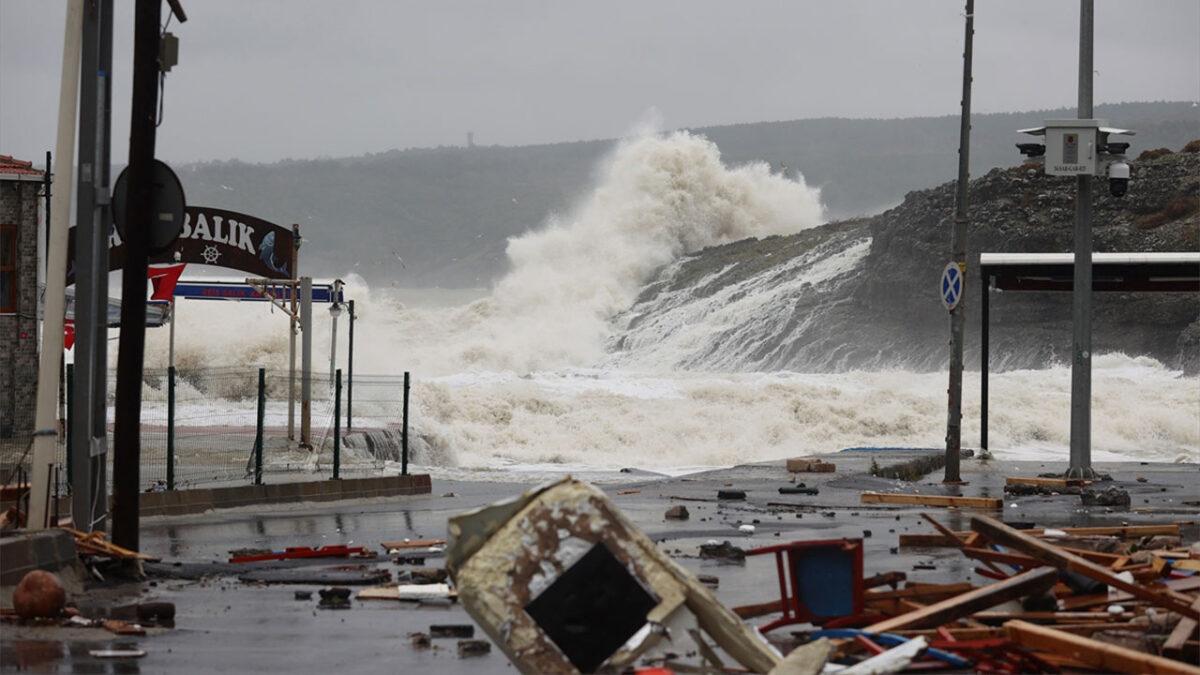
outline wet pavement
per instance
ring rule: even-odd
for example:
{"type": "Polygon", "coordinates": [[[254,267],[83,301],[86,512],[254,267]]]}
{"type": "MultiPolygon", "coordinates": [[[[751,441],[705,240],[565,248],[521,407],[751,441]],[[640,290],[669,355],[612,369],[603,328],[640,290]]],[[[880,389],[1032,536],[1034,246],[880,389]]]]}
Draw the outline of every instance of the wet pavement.
{"type": "MultiPolygon", "coordinates": [[[[379,672],[416,670],[443,673],[515,672],[497,649],[486,656],[459,658],[455,639],[434,639],[432,649],[415,649],[407,636],[435,624],[473,623],[460,606],[430,607],[385,600],[355,601],[349,610],[318,610],[317,585],[265,585],[239,582],[233,575],[195,580],[158,578],[101,592],[92,602],[133,598],[174,602],[178,610],[174,629],[156,629],[145,638],[116,638],[101,630],[2,626],[0,669],[51,672],[130,673],[379,672]],[[89,650],[133,645],[147,652],[142,659],[103,660],[88,655],[89,650]],[[295,590],[314,590],[310,600],[295,600],[295,590]]],[[[865,475],[872,456],[885,467],[914,455],[890,452],[828,455],[839,470],[828,474],[798,474],[796,479],[819,489],[819,495],[780,495],[777,488],[791,484],[781,462],[740,467],[677,478],[648,478],[643,474],[603,486],[616,504],[685,568],[720,578],[716,597],[729,605],[773,600],[778,593],[772,556],[749,557],[743,566],[696,558],[701,543],[728,540],[745,549],[796,540],[864,537],[866,575],[891,571],[906,572],[910,581],[986,583],[968,559],[951,549],[896,549],[898,534],[934,532],[919,516],[926,510],[952,529],[969,529],[970,510],[859,504],[860,491],[918,490],[923,493],[1003,497],[1004,476],[1030,476],[1064,468],[1058,464],[963,460],[964,487],[944,488],[939,471],[912,485],[865,475]],[[716,501],[716,491],[723,488],[745,490],[746,501],[716,501]],[[687,521],[665,520],[666,508],[683,503],[691,514],[687,521]],[[756,527],[752,536],[737,531],[745,523],[756,527]]],[[[434,480],[434,495],[316,504],[294,504],[143,520],[142,549],[166,562],[224,562],[233,549],[344,544],[380,551],[381,540],[445,537],[448,516],[521,492],[531,484],[434,480]]],[[[1184,539],[1196,540],[1200,518],[1200,467],[1194,464],[1143,464],[1097,463],[1132,495],[1130,510],[1084,509],[1077,495],[1006,497],[1003,519],[1047,526],[1110,525],[1189,521],[1184,539]]],[[[395,573],[403,569],[383,557],[376,564],[395,573]]],[[[426,566],[441,566],[441,558],[426,558],[426,566]]]]}

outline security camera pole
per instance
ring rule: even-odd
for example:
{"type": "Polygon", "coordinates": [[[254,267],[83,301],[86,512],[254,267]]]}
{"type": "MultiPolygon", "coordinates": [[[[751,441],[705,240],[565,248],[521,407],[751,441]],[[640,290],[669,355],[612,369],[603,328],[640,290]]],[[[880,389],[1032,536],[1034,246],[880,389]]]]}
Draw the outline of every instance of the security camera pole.
{"type": "MultiPolygon", "coordinates": [[[[964,61],[961,108],[959,160],[956,196],[956,207],[952,237],[952,261],[958,265],[963,287],[966,281],[966,245],[968,216],[969,152],[973,40],[973,16],[974,0],[966,0],[964,61]]],[[[951,335],[951,350],[949,388],[949,405],[947,425],[944,483],[960,483],[963,357],[965,330],[965,308],[962,299],[950,311],[951,335]]]]}
{"type": "MultiPolygon", "coordinates": [[[[1074,231],[1074,250],[1072,306],[1073,328],[1070,457],[1067,478],[1095,478],[1095,473],[1091,465],[1091,373],[1092,217],[1092,175],[1077,175],[1076,213],[1074,231]]],[[[1081,0],[1080,23],[1078,103],[1077,115],[1078,119],[1091,119],[1093,114],[1093,52],[1094,0],[1081,0]]]]}

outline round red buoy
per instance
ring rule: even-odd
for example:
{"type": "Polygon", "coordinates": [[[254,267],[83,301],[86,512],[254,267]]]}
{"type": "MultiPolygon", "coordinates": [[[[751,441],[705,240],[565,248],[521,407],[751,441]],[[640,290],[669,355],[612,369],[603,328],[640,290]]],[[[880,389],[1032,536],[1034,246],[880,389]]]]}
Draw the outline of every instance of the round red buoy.
{"type": "Polygon", "coordinates": [[[33,570],[26,574],[17,585],[13,595],[13,608],[20,617],[25,619],[58,617],[62,612],[66,601],[65,591],[56,574],[40,570],[33,570]]]}

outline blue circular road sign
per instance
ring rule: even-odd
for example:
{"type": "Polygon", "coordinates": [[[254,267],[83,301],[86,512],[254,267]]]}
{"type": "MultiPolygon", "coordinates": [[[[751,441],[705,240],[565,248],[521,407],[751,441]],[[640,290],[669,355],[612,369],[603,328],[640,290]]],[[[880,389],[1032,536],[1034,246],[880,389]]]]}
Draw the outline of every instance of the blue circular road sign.
{"type": "Polygon", "coordinates": [[[957,262],[952,262],[947,264],[942,273],[939,287],[942,301],[947,310],[953,311],[960,302],[963,291],[963,273],[957,262]]]}

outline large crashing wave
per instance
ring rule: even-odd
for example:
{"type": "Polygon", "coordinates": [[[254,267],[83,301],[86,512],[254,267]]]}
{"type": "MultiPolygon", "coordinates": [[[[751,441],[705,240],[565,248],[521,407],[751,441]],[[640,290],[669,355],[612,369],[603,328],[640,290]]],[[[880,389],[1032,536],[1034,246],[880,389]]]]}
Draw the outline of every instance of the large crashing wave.
{"type": "Polygon", "coordinates": [[[802,178],[773,174],[766,164],[751,164],[733,168],[723,165],[715,143],[683,131],[662,136],[645,136],[622,142],[599,169],[596,188],[568,214],[552,216],[543,228],[511,240],[507,249],[512,268],[487,297],[464,308],[413,312],[398,307],[388,316],[375,317],[390,326],[385,346],[391,354],[403,353],[410,368],[429,375],[472,370],[529,372],[569,366],[589,366],[601,359],[613,328],[611,318],[628,308],[656,271],[681,256],[705,247],[752,237],[791,233],[821,224],[824,215],[818,190],[807,185],[802,178]]]}

